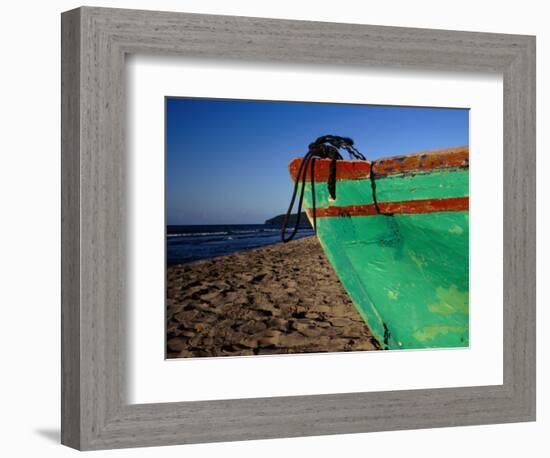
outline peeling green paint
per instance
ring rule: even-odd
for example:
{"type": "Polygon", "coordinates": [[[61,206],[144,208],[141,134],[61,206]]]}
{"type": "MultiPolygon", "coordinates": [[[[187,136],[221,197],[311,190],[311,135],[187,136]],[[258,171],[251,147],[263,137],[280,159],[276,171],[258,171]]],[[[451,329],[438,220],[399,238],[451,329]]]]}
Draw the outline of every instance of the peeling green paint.
{"type": "Polygon", "coordinates": [[[456,285],[452,285],[447,289],[440,287],[436,288],[436,294],[439,299],[439,302],[427,305],[429,310],[434,313],[439,313],[443,315],[448,315],[456,313],[468,314],[469,310],[469,302],[468,304],[469,295],[468,291],[459,291],[456,285]]]}
{"type": "Polygon", "coordinates": [[[397,300],[399,295],[399,293],[394,291],[388,291],[388,298],[391,300],[397,300]]]}
{"type": "Polygon", "coordinates": [[[425,341],[434,340],[438,337],[442,337],[449,334],[464,333],[468,328],[458,326],[444,325],[429,325],[415,332],[414,335],[415,338],[420,341],[425,341]]]}
{"type": "Polygon", "coordinates": [[[457,234],[460,235],[463,231],[463,229],[459,226],[454,226],[450,228],[449,227],[449,232],[453,234],[457,234]]]}

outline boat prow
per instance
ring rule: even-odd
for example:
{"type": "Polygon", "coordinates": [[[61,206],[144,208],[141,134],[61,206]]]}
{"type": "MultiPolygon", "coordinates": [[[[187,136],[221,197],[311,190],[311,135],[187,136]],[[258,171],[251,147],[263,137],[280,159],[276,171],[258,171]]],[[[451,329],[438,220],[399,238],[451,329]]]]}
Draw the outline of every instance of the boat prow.
{"type": "MultiPolygon", "coordinates": [[[[390,157],[374,161],[336,161],[336,195],[332,198],[327,186],[330,176],[330,160],[320,159],[315,161],[313,171],[307,169],[304,201],[308,217],[316,222],[318,237],[328,258],[359,312],[383,346],[387,349],[461,347],[469,346],[469,147],[462,147],[390,157]],[[312,198],[312,185],[315,193],[315,207],[312,198]]],[[[288,167],[295,181],[302,159],[294,159],[288,167]]]]}

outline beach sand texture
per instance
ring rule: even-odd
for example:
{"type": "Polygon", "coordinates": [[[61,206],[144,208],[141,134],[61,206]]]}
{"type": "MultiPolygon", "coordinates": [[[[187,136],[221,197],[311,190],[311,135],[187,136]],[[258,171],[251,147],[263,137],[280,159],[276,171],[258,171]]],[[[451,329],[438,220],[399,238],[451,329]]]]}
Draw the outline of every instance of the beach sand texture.
{"type": "Polygon", "coordinates": [[[193,263],[167,266],[167,358],[232,356],[373,350],[381,348],[355,308],[326,258],[315,236],[193,263]]]}

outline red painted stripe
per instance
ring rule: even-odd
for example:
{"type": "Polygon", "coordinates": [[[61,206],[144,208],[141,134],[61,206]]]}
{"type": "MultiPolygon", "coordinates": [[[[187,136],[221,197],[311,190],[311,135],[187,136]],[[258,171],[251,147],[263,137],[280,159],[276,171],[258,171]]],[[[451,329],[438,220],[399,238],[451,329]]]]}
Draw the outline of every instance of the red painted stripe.
{"type": "MultiPolygon", "coordinates": [[[[379,203],[379,209],[382,214],[412,214],[442,212],[461,211],[467,211],[469,208],[469,197],[460,197],[458,198],[432,199],[393,202],[387,202],[379,203]]],[[[316,209],[316,217],[341,217],[368,216],[377,214],[376,208],[374,204],[343,206],[339,207],[335,206],[325,207],[316,209]]],[[[308,214],[313,218],[313,213],[312,209],[308,209],[308,214]]]]}
{"type": "MultiPolygon", "coordinates": [[[[456,167],[469,167],[469,146],[427,152],[423,152],[381,159],[373,162],[365,161],[337,161],[336,170],[336,180],[356,180],[369,178],[372,166],[375,176],[384,176],[401,173],[456,167]]],[[[324,159],[315,161],[314,173],[316,182],[328,182],[330,160],[324,159]]],[[[295,182],[302,159],[293,159],[289,165],[290,174],[295,182]]],[[[306,181],[311,181],[311,170],[308,166],[306,181]]]]}

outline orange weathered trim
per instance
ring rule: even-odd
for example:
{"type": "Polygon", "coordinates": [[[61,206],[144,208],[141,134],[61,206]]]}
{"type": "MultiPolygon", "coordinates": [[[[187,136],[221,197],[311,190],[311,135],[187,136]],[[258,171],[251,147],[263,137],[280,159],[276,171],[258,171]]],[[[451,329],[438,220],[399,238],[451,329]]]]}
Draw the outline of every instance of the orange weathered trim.
{"type": "MultiPolygon", "coordinates": [[[[370,177],[371,165],[375,176],[384,176],[402,173],[437,169],[469,166],[469,146],[464,146],[448,149],[417,153],[380,159],[373,162],[367,161],[337,161],[336,168],[336,181],[365,179],[370,177]]],[[[330,163],[328,159],[317,159],[315,163],[314,170],[315,182],[324,182],[328,181],[330,163]]],[[[291,161],[289,168],[290,174],[295,182],[302,159],[298,158],[291,161]]],[[[306,175],[306,181],[311,182],[311,171],[309,166],[306,175]]]]}
{"type": "MultiPolygon", "coordinates": [[[[337,180],[355,180],[369,178],[370,174],[371,164],[369,161],[337,161],[336,166],[336,174],[337,180]]],[[[330,160],[324,159],[315,159],[314,170],[315,182],[327,182],[329,174],[330,160]]],[[[293,160],[289,166],[290,174],[295,182],[298,172],[302,159],[298,158],[293,160]]],[[[308,167],[306,177],[306,181],[311,182],[311,170],[309,165],[308,167]]]]}
{"type": "MultiPolygon", "coordinates": [[[[430,199],[393,202],[385,202],[377,204],[381,214],[410,214],[459,211],[467,211],[469,208],[469,197],[460,197],[458,198],[430,199]]],[[[336,206],[323,207],[316,209],[316,217],[340,217],[369,216],[378,214],[375,204],[364,204],[366,205],[336,206]]],[[[313,218],[313,210],[307,209],[309,216],[313,218]]]]}
{"type": "Polygon", "coordinates": [[[375,176],[381,176],[416,171],[420,171],[445,168],[462,167],[469,167],[469,148],[467,147],[454,148],[429,152],[410,154],[412,155],[399,156],[381,159],[374,162],[373,169],[375,176]]]}

